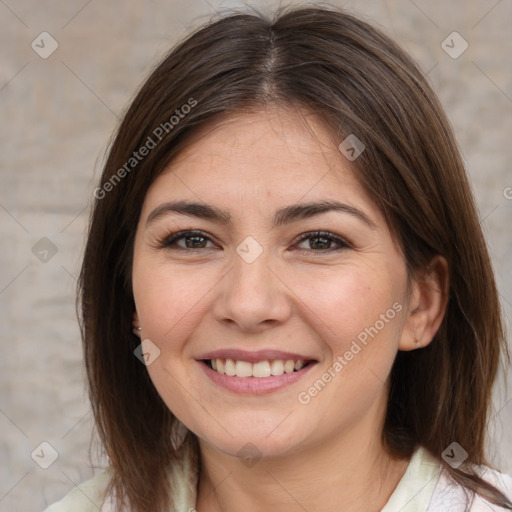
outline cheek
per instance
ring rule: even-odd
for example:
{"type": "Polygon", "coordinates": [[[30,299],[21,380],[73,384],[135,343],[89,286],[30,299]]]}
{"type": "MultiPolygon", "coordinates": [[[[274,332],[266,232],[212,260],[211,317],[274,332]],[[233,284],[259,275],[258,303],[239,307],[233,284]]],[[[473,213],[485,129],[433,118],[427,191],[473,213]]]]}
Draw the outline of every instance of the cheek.
{"type": "Polygon", "coordinates": [[[211,279],[206,272],[191,271],[186,269],[177,270],[165,265],[159,266],[155,264],[145,266],[141,260],[140,266],[134,266],[134,295],[137,310],[142,327],[144,336],[153,340],[159,345],[161,349],[174,350],[181,346],[180,340],[184,339],[206,313],[208,308],[209,292],[212,288],[211,279]]]}
{"type": "Polygon", "coordinates": [[[159,356],[146,369],[156,389],[169,409],[188,425],[195,425],[195,418],[201,417],[202,411],[193,407],[190,397],[199,397],[200,393],[192,389],[188,392],[184,392],[183,383],[189,378],[188,367],[190,356],[187,342],[197,326],[208,312],[208,291],[213,287],[205,272],[192,271],[188,269],[175,270],[164,264],[160,265],[153,261],[145,263],[142,259],[134,266],[133,279],[133,287],[136,306],[144,338],[148,338],[160,349],[159,356]]]}
{"type": "Polygon", "coordinates": [[[308,297],[307,304],[310,308],[308,322],[315,322],[315,330],[326,359],[322,363],[323,374],[306,383],[303,391],[311,397],[312,410],[319,416],[327,415],[335,426],[364,414],[382,393],[398,349],[398,342],[403,320],[402,288],[397,275],[386,274],[376,270],[371,272],[367,266],[333,273],[330,280],[310,280],[299,293],[308,297]],[[319,380],[327,383],[325,387],[319,380]],[[324,405],[329,404],[327,412],[324,405]],[[323,398],[314,398],[317,394],[323,398]]]}
{"type": "Polygon", "coordinates": [[[365,341],[365,337],[372,340],[378,334],[396,334],[399,314],[393,306],[401,297],[398,288],[390,279],[390,275],[366,266],[354,266],[350,268],[343,268],[338,271],[330,270],[328,276],[310,275],[307,280],[302,279],[297,295],[302,298],[307,307],[304,311],[310,311],[309,316],[317,327],[320,337],[330,349],[333,355],[342,354],[349,349],[353,340],[365,341]]]}

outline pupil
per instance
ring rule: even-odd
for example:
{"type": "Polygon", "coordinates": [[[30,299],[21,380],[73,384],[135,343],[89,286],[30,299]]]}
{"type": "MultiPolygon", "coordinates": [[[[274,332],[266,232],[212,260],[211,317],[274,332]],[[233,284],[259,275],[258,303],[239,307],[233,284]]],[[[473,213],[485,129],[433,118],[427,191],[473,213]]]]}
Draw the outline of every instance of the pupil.
{"type": "Polygon", "coordinates": [[[190,236],[186,238],[187,242],[186,244],[188,248],[193,248],[202,247],[204,246],[204,242],[202,246],[197,245],[197,241],[202,239],[203,241],[204,239],[204,237],[200,236],[190,236]],[[192,243],[191,244],[187,243],[189,242],[192,241],[192,243]]]}
{"type": "Polygon", "coordinates": [[[317,245],[317,248],[320,248],[326,249],[330,248],[328,246],[330,242],[328,239],[321,237],[317,237],[312,239],[313,240],[313,244],[312,245],[317,245]],[[323,241],[319,244],[316,244],[314,242],[314,241],[318,241],[319,240],[323,241]],[[321,246],[319,247],[318,245],[319,245],[321,246]]]}

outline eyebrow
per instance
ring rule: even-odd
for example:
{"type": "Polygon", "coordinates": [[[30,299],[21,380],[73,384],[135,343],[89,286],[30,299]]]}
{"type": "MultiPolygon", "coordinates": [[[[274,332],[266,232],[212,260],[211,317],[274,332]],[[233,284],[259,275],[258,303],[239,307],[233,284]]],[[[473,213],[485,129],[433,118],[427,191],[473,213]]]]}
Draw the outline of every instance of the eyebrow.
{"type": "MultiPolygon", "coordinates": [[[[353,206],[334,200],[326,200],[322,201],[298,204],[285,207],[276,211],[273,221],[274,226],[280,226],[289,224],[303,219],[310,218],[331,211],[336,211],[348,214],[358,219],[374,230],[376,227],[375,223],[362,211],[353,206]]],[[[177,213],[183,215],[212,221],[222,225],[229,225],[231,222],[231,216],[229,212],[204,203],[184,201],[170,201],[162,204],[153,210],[148,216],[146,220],[146,226],[158,219],[172,213],[177,213]]]]}

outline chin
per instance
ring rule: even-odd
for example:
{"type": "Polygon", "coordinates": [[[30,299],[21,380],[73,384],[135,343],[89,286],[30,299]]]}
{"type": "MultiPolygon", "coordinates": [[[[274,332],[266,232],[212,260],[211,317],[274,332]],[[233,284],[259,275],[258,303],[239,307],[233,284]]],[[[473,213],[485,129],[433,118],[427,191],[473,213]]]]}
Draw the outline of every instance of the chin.
{"type": "Polygon", "coordinates": [[[219,451],[225,454],[248,461],[261,459],[263,457],[267,458],[284,456],[294,451],[294,448],[299,444],[290,439],[282,439],[282,434],[273,438],[273,434],[269,436],[268,431],[263,432],[259,431],[251,432],[245,431],[235,432],[231,431],[232,437],[224,432],[218,436],[200,436],[202,442],[219,451]]]}

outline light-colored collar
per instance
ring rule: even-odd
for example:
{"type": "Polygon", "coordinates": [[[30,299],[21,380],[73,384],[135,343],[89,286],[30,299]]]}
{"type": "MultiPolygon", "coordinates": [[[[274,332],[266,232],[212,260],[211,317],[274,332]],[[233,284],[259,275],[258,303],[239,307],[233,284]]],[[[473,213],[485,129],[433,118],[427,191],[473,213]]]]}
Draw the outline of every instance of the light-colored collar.
{"type": "Polygon", "coordinates": [[[196,444],[187,439],[182,448],[182,456],[172,467],[170,474],[170,484],[172,491],[172,502],[173,506],[171,510],[178,512],[195,512],[195,508],[197,499],[197,491],[199,472],[199,457],[197,451],[196,444]]]}
{"type": "Polygon", "coordinates": [[[412,456],[406,471],[385,506],[380,512],[426,512],[435,487],[441,472],[441,462],[432,456],[427,450],[418,445],[412,456]]]}

